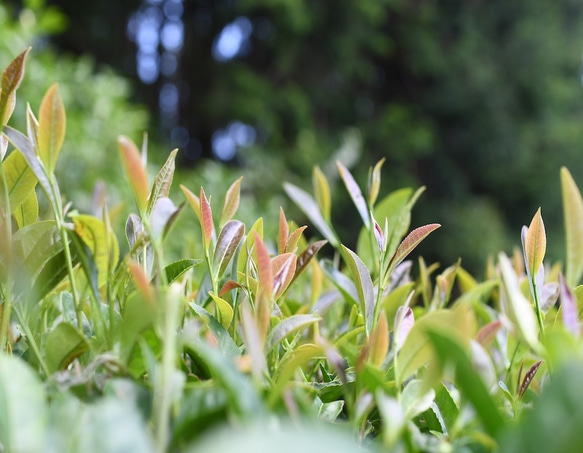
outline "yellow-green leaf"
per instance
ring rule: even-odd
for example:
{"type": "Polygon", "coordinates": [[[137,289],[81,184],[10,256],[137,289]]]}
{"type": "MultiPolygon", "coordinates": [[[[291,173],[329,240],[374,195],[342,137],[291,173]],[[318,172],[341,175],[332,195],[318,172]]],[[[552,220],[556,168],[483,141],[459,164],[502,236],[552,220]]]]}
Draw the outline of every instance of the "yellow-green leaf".
{"type": "Polygon", "coordinates": [[[147,214],[150,215],[152,212],[156,203],[160,198],[169,197],[170,190],[175,170],[175,160],[178,149],[174,149],[169,155],[166,161],[157,174],[155,178],[148,202],[147,214]]]}
{"type": "Polygon", "coordinates": [[[568,286],[573,287],[577,286],[581,278],[583,271],[583,200],[580,192],[576,184],[567,168],[562,167],[560,172],[561,178],[562,195],[564,218],[566,249],[566,269],[565,276],[568,286]]]}
{"type": "Polygon", "coordinates": [[[210,291],[209,294],[215,303],[217,310],[217,318],[221,325],[227,330],[230,326],[234,316],[234,311],[231,305],[225,300],[212,291],[210,291]]]}
{"type": "Polygon", "coordinates": [[[374,168],[371,172],[369,177],[368,194],[368,200],[369,206],[373,206],[377,200],[380,189],[381,177],[381,168],[385,161],[385,158],[383,158],[379,161],[378,161],[374,168]]]}
{"type": "Polygon", "coordinates": [[[25,63],[25,59],[31,48],[29,47],[15,58],[2,73],[2,76],[0,92],[0,127],[7,123],[13,111],[15,103],[15,92],[20,84],[24,75],[25,63]]]}
{"type": "Polygon", "coordinates": [[[240,198],[240,188],[243,177],[239,177],[229,188],[225,196],[225,200],[223,206],[219,223],[219,226],[222,227],[227,221],[231,219],[236,212],[239,206],[240,198]]]}
{"type": "Polygon", "coordinates": [[[535,214],[526,232],[524,244],[525,250],[526,262],[531,278],[535,277],[543,263],[546,250],[546,237],[545,230],[540,207],[535,214]]]}
{"type": "Polygon", "coordinates": [[[26,200],[22,203],[20,207],[14,211],[12,213],[17,223],[19,229],[31,224],[35,223],[38,219],[39,209],[38,199],[35,191],[33,191],[26,200]]]}
{"type": "Polygon", "coordinates": [[[330,191],[329,187],[328,182],[324,174],[317,165],[313,170],[312,177],[312,181],[314,189],[314,195],[319,208],[325,220],[329,222],[331,213],[331,200],[330,191]]]}
{"type": "Polygon", "coordinates": [[[41,103],[39,115],[38,134],[38,148],[39,156],[49,174],[53,172],[64,140],[66,127],[66,118],[64,106],[60,96],[57,84],[53,84],[48,90],[41,103]]]}
{"type": "Polygon", "coordinates": [[[38,180],[31,169],[22,153],[18,152],[11,152],[2,164],[4,170],[10,203],[10,209],[13,214],[18,209],[33,192],[38,180]]]}

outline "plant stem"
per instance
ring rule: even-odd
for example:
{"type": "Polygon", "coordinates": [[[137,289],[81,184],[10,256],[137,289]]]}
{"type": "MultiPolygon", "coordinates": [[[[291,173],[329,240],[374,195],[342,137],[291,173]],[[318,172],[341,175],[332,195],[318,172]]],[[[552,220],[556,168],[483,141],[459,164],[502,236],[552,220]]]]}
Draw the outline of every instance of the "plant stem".
{"type": "Polygon", "coordinates": [[[31,347],[43,371],[47,377],[50,376],[50,373],[42,355],[39,347],[35,340],[32,332],[29,327],[27,322],[23,317],[19,310],[18,311],[15,306],[14,312],[23,331],[26,337],[28,343],[31,347]]]}

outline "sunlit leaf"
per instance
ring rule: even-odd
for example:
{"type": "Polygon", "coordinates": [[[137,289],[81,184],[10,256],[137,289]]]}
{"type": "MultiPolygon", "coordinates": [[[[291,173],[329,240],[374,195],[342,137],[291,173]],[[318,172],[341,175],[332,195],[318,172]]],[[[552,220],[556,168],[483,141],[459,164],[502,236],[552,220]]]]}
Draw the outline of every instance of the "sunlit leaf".
{"type": "Polygon", "coordinates": [[[45,360],[50,372],[54,372],[65,368],[76,358],[90,349],[89,343],[82,334],[72,325],[66,322],[60,322],[50,333],[46,341],[45,350],[45,360]]]}
{"type": "Polygon", "coordinates": [[[277,256],[272,259],[273,287],[273,298],[276,300],[287,290],[295,274],[297,258],[295,254],[289,253],[277,256]]]}
{"type": "Polygon", "coordinates": [[[280,207],[279,223],[278,246],[278,253],[281,254],[285,252],[288,241],[289,233],[288,225],[286,217],[282,207],[280,207]]]}
{"type": "Polygon", "coordinates": [[[216,307],[217,307],[218,319],[222,326],[227,330],[230,326],[234,316],[234,311],[231,305],[227,301],[223,299],[212,291],[208,293],[215,303],[216,307]]]}
{"type": "Polygon", "coordinates": [[[334,247],[338,247],[340,243],[335,233],[323,217],[315,200],[306,192],[293,184],[285,182],[283,186],[287,194],[294,202],[306,215],[318,230],[334,247]]]}
{"type": "Polygon", "coordinates": [[[15,103],[15,92],[19,86],[24,75],[26,56],[32,48],[28,47],[11,62],[2,74],[0,94],[0,126],[5,125],[12,114],[15,103]]]}
{"type": "Polygon", "coordinates": [[[145,169],[138,149],[134,143],[128,138],[121,135],[118,139],[118,146],[126,176],[129,182],[140,212],[145,212],[148,203],[149,187],[146,169],[145,169]]]}
{"type": "Polygon", "coordinates": [[[268,250],[262,240],[257,233],[254,234],[255,242],[255,248],[257,256],[257,267],[260,286],[267,299],[271,299],[273,292],[274,279],[273,278],[273,272],[268,250]]]}
{"type": "Polygon", "coordinates": [[[243,177],[239,177],[238,179],[233,182],[229,188],[226,193],[222,211],[220,219],[219,226],[223,225],[234,216],[239,206],[240,198],[240,188],[243,177]]]}
{"type": "Polygon", "coordinates": [[[53,84],[48,90],[41,103],[39,114],[38,133],[38,148],[39,156],[49,174],[53,173],[64,140],[66,128],[66,118],[64,106],[57,85],[53,84]]]}
{"type": "Polygon", "coordinates": [[[384,157],[380,160],[379,160],[371,171],[369,175],[368,186],[368,202],[369,206],[373,206],[377,199],[380,190],[381,178],[381,169],[386,159],[384,157]]]}
{"type": "Polygon", "coordinates": [[[179,149],[174,149],[169,155],[166,161],[155,177],[152,189],[148,199],[148,205],[146,215],[150,215],[155,207],[157,201],[161,198],[169,198],[170,190],[175,170],[175,160],[178,150],[179,149]]]}
{"type": "Polygon", "coordinates": [[[369,272],[362,260],[353,251],[342,245],[342,248],[347,264],[351,271],[357,291],[361,309],[361,312],[365,320],[365,324],[367,335],[371,332],[373,324],[374,316],[375,299],[373,283],[369,272]]]}
{"type": "Polygon", "coordinates": [[[537,275],[539,269],[543,262],[546,250],[546,238],[545,229],[541,214],[541,209],[539,208],[535,214],[527,230],[524,243],[526,262],[531,278],[537,275]]]}
{"type": "Polygon", "coordinates": [[[565,278],[569,287],[573,287],[579,284],[583,270],[583,200],[580,192],[573,178],[567,168],[562,167],[560,171],[562,192],[563,209],[565,232],[566,258],[566,271],[565,278]]]}
{"type": "Polygon", "coordinates": [[[370,216],[368,207],[360,189],[349,170],[339,161],[336,162],[341,177],[353,202],[357,209],[366,228],[370,228],[370,216]]]}
{"type": "Polygon", "coordinates": [[[31,169],[22,153],[18,152],[11,152],[2,163],[10,204],[10,211],[13,213],[24,203],[26,199],[30,197],[33,192],[38,180],[31,169]]]}
{"type": "Polygon", "coordinates": [[[427,410],[433,403],[436,395],[433,389],[424,384],[422,380],[415,379],[407,383],[401,395],[401,403],[407,418],[412,418],[427,410]]]}
{"type": "Polygon", "coordinates": [[[200,201],[201,225],[203,236],[203,241],[204,247],[208,250],[213,236],[214,228],[211,206],[209,201],[207,198],[203,188],[201,186],[199,199],[200,201]]]}
{"type": "Polygon", "coordinates": [[[24,203],[17,209],[13,211],[13,215],[17,223],[19,229],[32,224],[36,222],[38,218],[39,212],[39,206],[37,197],[36,192],[33,191],[24,201],[24,203]]]}
{"type": "Polygon", "coordinates": [[[411,330],[415,322],[413,310],[408,306],[400,306],[395,316],[394,329],[394,334],[395,352],[398,352],[405,342],[409,333],[411,330]]]}
{"type": "Polygon", "coordinates": [[[151,212],[150,220],[150,224],[152,239],[155,240],[162,238],[171,221],[177,213],[178,209],[174,204],[170,198],[161,196],[157,199],[151,212]]]}
{"type": "Polygon", "coordinates": [[[432,232],[441,226],[440,224],[429,224],[418,228],[417,228],[407,235],[397,249],[390,262],[390,267],[393,268],[406,258],[417,246],[425,238],[432,232]]]}
{"type": "MultiPolygon", "coordinates": [[[[303,231],[308,227],[306,226],[301,226],[293,231],[289,236],[285,248],[285,252],[290,252],[294,253],[299,242],[302,236],[303,231]]],[[[322,243],[326,243],[329,241],[323,240],[321,241],[317,241],[315,243],[325,241],[322,243]]]]}
{"type": "Polygon", "coordinates": [[[312,174],[312,183],[314,190],[314,195],[318,206],[322,215],[327,222],[330,222],[331,208],[331,201],[330,190],[327,179],[318,166],[314,166],[312,174]]]}
{"type": "Polygon", "coordinates": [[[313,314],[302,314],[298,315],[293,315],[283,320],[272,329],[267,337],[264,350],[268,353],[285,338],[289,335],[305,328],[316,322],[320,321],[320,317],[313,314]]]}
{"type": "Polygon", "coordinates": [[[190,205],[191,206],[200,222],[201,222],[201,217],[200,200],[198,196],[197,196],[193,193],[187,188],[183,185],[180,185],[180,187],[190,205]]]}
{"type": "Polygon", "coordinates": [[[182,259],[165,266],[166,279],[169,285],[175,281],[186,272],[201,262],[201,259],[182,259]]]}

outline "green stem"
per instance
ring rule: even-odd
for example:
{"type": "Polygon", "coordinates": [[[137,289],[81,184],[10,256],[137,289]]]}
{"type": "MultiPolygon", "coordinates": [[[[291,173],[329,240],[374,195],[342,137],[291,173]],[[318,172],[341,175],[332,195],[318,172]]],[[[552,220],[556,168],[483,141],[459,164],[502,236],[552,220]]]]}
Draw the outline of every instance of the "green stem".
{"type": "Polygon", "coordinates": [[[534,278],[532,278],[533,291],[533,295],[535,304],[535,309],[539,326],[539,327],[541,334],[541,338],[544,338],[544,325],[542,317],[542,313],[540,308],[538,296],[536,283],[534,278]]]}
{"type": "Polygon", "coordinates": [[[8,338],[8,333],[10,326],[10,322],[12,307],[12,286],[13,278],[11,261],[12,233],[10,202],[7,184],[4,171],[3,164],[0,162],[0,177],[2,181],[2,186],[3,198],[2,202],[4,206],[1,214],[4,218],[0,219],[4,224],[3,228],[6,228],[6,237],[1,239],[5,241],[4,248],[4,252],[7,256],[5,260],[6,270],[6,275],[4,300],[0,330],[0,351],[5,348],[8,338]]]}
{"type": "Polygon", "coordinates": [[[14,311],[19,323],[19,326],[23,331],[26,337],[27,341],[34,353],[43,371],[47,377],[50,376],[50,373],[42,355],[39,347],[35,340],[32,332],[29,327],[27,321],[23,317],[19,310],[18,311],[15,306],[14,311]]]}

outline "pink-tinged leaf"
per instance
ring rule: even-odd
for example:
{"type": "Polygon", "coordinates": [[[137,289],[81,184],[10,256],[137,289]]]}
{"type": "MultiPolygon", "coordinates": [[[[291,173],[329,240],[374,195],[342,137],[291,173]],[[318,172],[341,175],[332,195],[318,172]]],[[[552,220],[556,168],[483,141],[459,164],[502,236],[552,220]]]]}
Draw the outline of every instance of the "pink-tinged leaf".
{"type": "Polygon", "coordinates": [[[41,103],[39,114],[38,137],[38,150],[40,159],[44,164],[49,174],[53,173],[64,140],[66,128],[66,118],[64,106],[59,92],[57,84],[53,84],[48,90],[41,103]]]}
{"type": "Polygon", "coordinates": [[[15,103],[15,92],[19,86],[24,75],[26,56],[32,48],[29,47],[15,58],[2,73],[0,96],[0,127],[6,124],[12,113],[15,103]]]}
{"type": "Polygon", "coordinates": [[[370,226],[369,210],[366,202],[358,185],[349,171],[341,162],[337,161],[336,163],[341,177],[346,187],[349,194],[361,217],[367,230],[370,226]]]}
{"type": "Polygon", "coordinates": [[[383,232],[381,228],[375,219],[374,224],[374,232],[378,247],[379,247],[379,251],[383,252],[386,244],[385,241],[385,237],[383,232]]]}
{"type": "Polygon", "coordinates": [[[243,177],[240,177],[231,185],[227,191],[224,202],[219,224],[221,226],[223,225],[234,216],[239,206],[240,198],[240,188],[243,177]]]}
{"type": "Polygon", "coordinates": [[[285,253],[288,240],[289,232],[287,220],[284,211],[280,206],[279,225],[278,248],[278,253],[280,254],[285,253]]]}
{"type": "Polygon", "coordinates": [[[326,240],[321,240],[315,242],[307,247],[298,257],[295,271],[294,280],[306,269],[309,263],[316,254],[327,242],[326,240]]]}
{"type": "Polygon", "coordinates": [[[416,247],[422,241],[432,232],[441,226],[440,224],[429,224],[418,228],[417,228],[408,234],[398,247],[392,259],[391,258],[390,268],[393,268],[405,259],[416,247]]]}
{"type": "Polygon", "coordinates": [[[394,327],[394,332],[395,352],[398,352],[400,350],[413,326],[415,321],[413,311],[410,307],[405,305],[398,308],[397,312],[395,316],[394,327]]]}
{"type": "MultiPolygon", "coordinates": [[[[285,251],[286,252],[295,252],[299,241],[301,237],[303,232],[307,227],[308,226],[301,226],[295,230],[290,234],[286,244],[285,251]]],[[[324,240],[324,243],[327,243],[329,241],[324,240]]]]}
{"type": "Polygon", "coordinates": [[[121,135],[118,139],[118,146],[122,160],[122,162],[126,176],[129,182],[139,209],[141,213],[145,212],[148,203],[149,185],[146,171],[142,163],[141,157],[137,147],[130,139],[121,135]]]}
{"type": "Polygon", "coordinates": [[[241,222],[237,220],[229,220],[223,227],[219,235],[215,249],[213,261],[217,273],[215,277],[220,279],[224,273],[231,259],[238,247],[245,233],[245,225],[241,222]]]}
{"type": "Polygon", "coordinates": [[[323,216],[326,221],[330,221],[331,209],[331,200],[330,191],[329,187],[328,182],[324,174],[319,167],[315,166],[313,170],[312,177],[312,182],[314,189],[314,195],[319,208],[323,216]]]}
{"type": "Polygon", "coordinates": [[[502,322],[500,320],[496,320],[485,325],[479,330],[476,336],[476,341],[479,343],[485,348],[489,346],[495,338],[497,333],[502,326],[502,322]]]}
{"type": "Polygon", "coordinates": [[[213,225],[212,210],[209,201],[206,196],[203,188],[201,186],[200,193],[200,198],[201,224],[203,236],[203,241],[206,251],[210,245],[213,236],[214,224],[213,225]]]}
{"type": "Polygon", "coordinates": [[[271,300],[273,293],[273,283],[274,285],[273,275],[269,253],[265,245],[259,235],[255,232],[254,236],[257,259],[257,266],[259,283],[265,297],[269,300],[271,300]]]}
{"type": "Polygon", "coordinates": [[[289,335],[305,328],[321,320],[321,319],[318,315],[310,314],[301,314],[297,315],[293,315],[283,320],[276,326],[273,329],[269,334],[266,341],[264,351],[268,353],[285,338],[289,335]]]}
{"type": "Polygon", "coordinates": [[[580,191],[568,170],[563,166],[560,173],[561,180],[564,221],[565,228],[566,262],[566,271],[565,278],[569,287],[573,287],[577,286],[583,273],[583,201],[580,191]]]}
{"type": "Polygon", "coordinates": [[[229,280],[225,282],[225,283],[222,287],[219,292],[219,296],[221,297],[228,292],[234,289],[242,288],[244,287],[240,284],[232,280],[229,280]]]}
{"type": "Polygon", "coordinates": [[[526,265],[530,272],[531,278],[537,275],[539,268],[542,266],[546,250],[546,237],[545,230],[540,207],[535,214],[527,230],[524,243],[526,259],[526,265]]]}
{"type": "Polygon", "coordinates": [[[154,304],[155,300],[154,293],[149,281],[149,279],[141,265],[134,261],[129,262],[129,268],[132,279],[136,287],[140,293],[144,298],[145,301],[152,305],[154,304]]]}
{"type": "Polygon", "coordinates": [[[361,312],[365,321],[365,329],[367,336],[369,336],[373,325],[375,301],[374,290],[372,279],[368,270],[365,265],[355,252],[342,245],[343,256],[352,274],[357,291],[360,304],[361,312]]]}
{"type": "Polygon", "coordinates": [[[383,311],[380,315],[379,319],[368,340],[368,359],[374,366],[380,367],[384,361],[389,349],[389,335],[388,324],[385,312],[383,311]]]}
{"type": "Polygon", "coordinates": [[[539,360],[531,366],[525,375],[519,388],[518,393],[518,398],[522,398],[533,380],[535,375],[539,368],[542,363],[542,360],[539,360]]]}
{"type": "Polygon", "coordinates": [[[288,195],[294,202],[306,215],[322,235],[335,247],[339,246],[340,242],[335,233],[324,218],[314,198],[306,192],[293,184],[288,183],[284,183],[284,189],[288,195]]]}
{"type": "Polygon", "coordinates": [[[561,307],[561,311],[564,327],[572,334],[578,337],[579,333],[578,311],[577,300],[575,296],[568,286],[561,272],[559,276],[560,293],[561,307]]]}
{"type": "Polygon", "coordinates": [[[200,206],[200,199],[193,193],[187,188],[183,185],[179,185],[188,202],[192,208],[200,222],[202,223],[201,211],[200,206]]]}
{"type": "Polygon", "coordinates": [[[273,289],[274,299],[277,300],[285,291],[289,286],[294,276],[296,267],[297,257],[291,253],[287,253],[274,257],[272,261],[271,260],[273,279],[273,289]]]}
{"type": "Polygon", "coordinates": [[[150,193],[148,202],[147,215],[151,214],[158,199],[169,197],[170,190],[175,170],[175,160],[178,150],[174,149],[168,157],[166,161],[157,174],[154,181],[152,189],[150,193]]]}
{"type": "Polygon", "coordinates": [[[385,161],[385,158],[382,158],[375,166],[372,170],[369,176],[368,187],[368,198],[369,206],[373,206],[377,200],[380,189],[381,179],[381,168],[385,161]]]}

